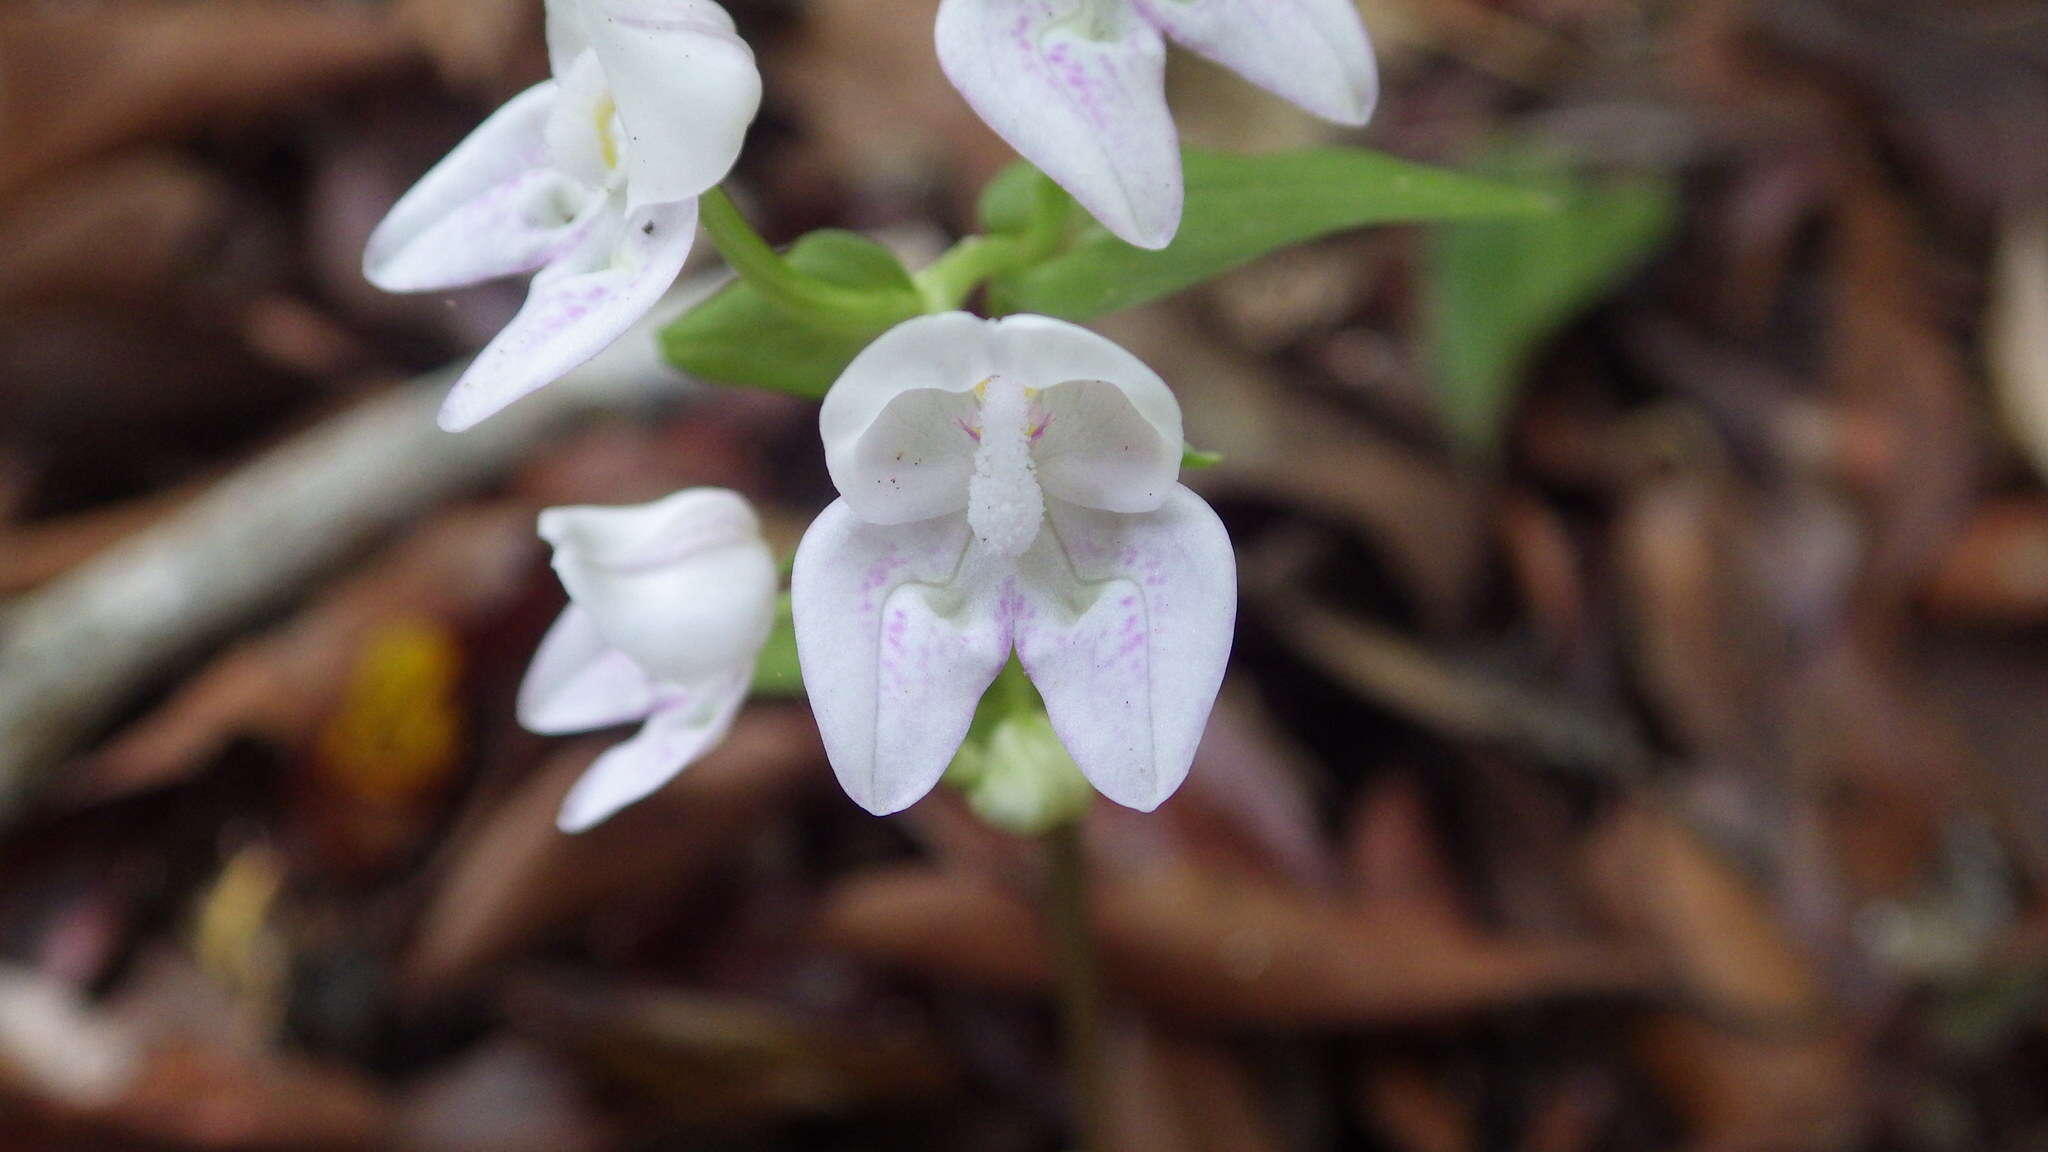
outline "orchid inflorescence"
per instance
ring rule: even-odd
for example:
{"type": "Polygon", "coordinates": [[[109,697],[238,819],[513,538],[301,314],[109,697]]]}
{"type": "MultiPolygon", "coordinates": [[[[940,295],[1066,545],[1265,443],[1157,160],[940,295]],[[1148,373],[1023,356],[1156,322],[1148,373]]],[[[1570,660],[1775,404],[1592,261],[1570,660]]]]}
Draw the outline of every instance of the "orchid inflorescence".
{"type": "MultiPolygon", "coordinates": [[[[831,764],[849,797],[879,815],[916,803],[958,762],[991,683],[1018,672],[1030,681],[994,743],[968,751],[1070,765],[1109,800],[1149,811],[1186,779],[1230,654],[1236,604],[1234,552],[1220,519],[1178,479],[1185,447],[1180,406],[1166,382],[1126,350],[1076,324],[1023,313],[986,319],[953,309],[984,279],[1054,252],[1072,233],[1056,200],[1028,236],[972,248],[856,308],[875,338],[854,341],[819,413],[825,459],[840,496],[811,525],[796,553],[788,596],[803,679],[831,764]]],[[[367,245],[365,275],[389,291],[431,291],[533,272],[527,303],[461,376],[442,408],[443,427],[462,431],[589,360],[645,316],[677,278],[697,233],[700,197],[716,197],[761,102],[761,76],[728,14],[711,0],[546,0],[551,78],[511,99],[398,201],[367,245]]],[[[1183,161],[1164,94],[1164,43],[1171,38],[1327,120],[1363,124],[1377,97],[1374,61],[1352,0],[941,0],[934,36],[942,69],[986,122],[1113,235],[1139,250],[1167,249],[1183,223],[1183,161]]],[[[579,732],[639,721],[639,733],[601,755],[564,802],[562,828],[586,829],[653,791],[724,738],[777,620],[778,570],[752,508],[734,492],[696,488],[638,508],[550,508],[539,521],[571,603],[541,644],[519,695],[519,720],[537,733],[579,732]]],[[[799,269],[760,247],[746,260],[727,250],[743,282],[786,310],[848,297],[845,278],[805,295],[799,269]]]]}

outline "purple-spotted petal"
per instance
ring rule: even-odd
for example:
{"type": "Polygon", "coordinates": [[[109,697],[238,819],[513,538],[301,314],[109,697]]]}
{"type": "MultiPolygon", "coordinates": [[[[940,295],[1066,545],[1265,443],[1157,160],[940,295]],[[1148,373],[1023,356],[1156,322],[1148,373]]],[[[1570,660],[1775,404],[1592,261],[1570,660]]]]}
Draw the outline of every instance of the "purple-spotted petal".
{"type": "Polygon", "coordinates": [[[1183,187],[1177,136],[1164,93],[1164,43],[1158,31],[1123,4],[1076,6],[1069,0],[942,0],[936,23],[937,50],[944,72],[980,117],[1018,152],[1070,192],[1110,231],[1133,245],[1157,250],[1172,241],[1182,213],[1183,187]]]}
{"type": "Polygon", "coordinates": [[[1021,564],[1024,607],[1016,623],[1016,648],[1020,661],[1041,694],[1060,740],[1096,789],[1119,804],[1149,812],[1174,792],[1186,777],[1222,679],[1231,646],[1236,608],[1235,562],[1228,535],[1212,510],[1193,492],[1179,486],[1155,512],[1120,516],[1049,501],[1047,531],[1021,564]]]}
{"type": "Polygon", "coordinates": [[[975,444],[968,431],[976,419],[977,405],[969,393],[994,370],[990,355],[993,323],[960,311],[906,320],[869,344],[848,366],[826,396],[820,411],[820,428],[828,469],[836,487],[861,518],[876,524],[907,524],[964,509],[975,444]]]}
{"type": "Polygon", "coordinates": [[[1158,507],[1175,485],[1185,444],[1179,403],[1163,380],[1137,357],[1107,338],[1072,323],[1031,315],[1017,315],[992,325],[995,371],[1016,376],[1038,393],[1035,409],[1039,426],[1032,453],[1046,495],[1109,512],[1143,512],[1158,507]]]}
{"type": "Polygon", "coordinates": [[[831,763],[849,797],[878,816],[900,810],[919,800],[937,783],[966,734],[978,700],[1009,657],[1009,628],[999,585],[969,572],[969,531],[963,517],[951,516],[901,526],[865,524],[843,499],[829,506],[809,528],[797,552],[791,588],[796,639],[806,689],[831,763]]]}
{"type": "Polygon", "coordinates": [[[1320,117],[1351,126],[1366,124],[1378,99],[1378,74],[1365,29],[1352,0],[1131,0],[1142,14],[1174,40],[1320,117]]]}
{"type": "Polygon", "coordinates": [[[751,663],[733,673],[710,679],[666,702],[651,716],[634,737],[603,752],[568,793],[558,816],[558,828],[567,833],[581,832],[597,825],[627,806],[653,793],[722,741],[745,698],[752,671],[751,663]]]}
{"type": "Polygon", "coordinates": [[[681,270],[695,236],[697,204],[694,199],[642,209],[620,225],[616,216],[604,216],[575,249],[541,271],[534,279],[525,304],[510,324],[482,351],[461,376],[440,411],[440,425],[448,431],[463,431],[584,363],[617,339],[658,302],[681,270]]]}
{"type": "Polygon", "coordinates": [[[549,735],[589,731],[644,718],[655,709],[657,688],[634,660],[605,641],[588,613],[572,604],[563,612],[541,642],[518,693],[517,716],[522,726],[532,732],[549,735]]]}
{"type": "Polygon", "coordinates": [[[529,89],[502,106],[401,198],[372,233],[364,254],[364,276],[381,289],[396,292],[439,290],[532,271],[571,249],[589,228],[588,195],[554,169],[543,132],[559,88],[550,80],[529,89]]]}
{"type": "Polygon", "coordinates": [[[620,142],[630,208],[697,197],[723,179],[737,158],[761,100],[762,84],[752,51],[736,31],[730,16],[713,0],[585,0],[584,33],[603,67],[626,138],[620,142]]]}

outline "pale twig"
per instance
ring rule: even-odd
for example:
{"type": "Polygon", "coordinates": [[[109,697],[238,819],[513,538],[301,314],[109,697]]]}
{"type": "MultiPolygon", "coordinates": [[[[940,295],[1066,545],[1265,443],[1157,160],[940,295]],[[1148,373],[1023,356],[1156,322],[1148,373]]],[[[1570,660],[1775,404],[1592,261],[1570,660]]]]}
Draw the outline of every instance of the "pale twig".
{"type": "MultiPolygon", "coordinates": [[[[657,361],[652,317],[591,364],[463,434],[451,435],[438,429],[434,416],[456,372],[446,369],[364,401],[264,453],[167,518],[11,604],[0,621],[0,822],[14,819],[41,778],[109,723],[149,680],[255,616],[284,602],[314,579],[428,507],[501,475],[540,440],[593,413],[639,406],[686,389],[689,382],[657,361]]],[[[679,286],[655,317],[666,318],[710,291],[720,277],[700,274],[679,286]]]]}

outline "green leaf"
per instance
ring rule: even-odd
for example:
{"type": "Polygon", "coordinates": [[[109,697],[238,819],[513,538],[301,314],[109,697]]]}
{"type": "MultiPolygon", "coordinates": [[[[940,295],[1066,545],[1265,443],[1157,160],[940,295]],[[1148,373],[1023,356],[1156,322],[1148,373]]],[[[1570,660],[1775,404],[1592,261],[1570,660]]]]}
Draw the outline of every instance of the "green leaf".
{"type": "MultiPolygon", "coordinates": [[[[1404,161],[1366,150],[1333,148],[1265,155],[1235,155],[1191,151],[1184,154],[1187,194],[1182,224],[1175,242],[1162,251],[1148,251],[1123,243],[1092,222],[1065,251],[1032,267],[996,279],[990,300],[998,312],[1029,311],[1078,321],[1140,304],[1201,283],[1280,248],[1366,225],[1541,214],[1552,207],[1543,193],[1404,161]]],[[[1005,172],[990,189],[983,206],[988,223],[1011,223],[1022,195],[1008,183],[1025,179],[1005,172]]]]}
{"type": "Polygon", "coordinates": [[[775,623],[758,658],[750,691],[758,699],[794,699],[803,697],[805,693],[797,652],[790,598],[785,592],[780,598],[775,623]]]}
{"type": "Polygon", "coordinates": [[[1198,450],[1189,445],[1184,445],[1181,467],[1185,470],[1202,470],[1215,467],[1224,461],[1223,453],[1198,450]]]}
{"type": "Polygon", "coordinates": [[[1050,188],[1056,188],[1052,181],[1029,163],[1020,161],[1009,165],[985,186],[978,200],[977,221],[982,232],[991,235],[1019,234],[1031,228],[1050,188]]]}
{"type": "Polygon", "coordinates": [[[820,231],[804,236],[786,253],[786,262],[798,272],[836,286],[874,293],[876,300],[895,301],[897,305],[868,322],[849,324],[803,314],[769,299],[746,281],[734,280],[667,327],[662,334],[663,353],[675,367],[713,382],[787,392],[809,398],[821,397],[855,355],[894,324],[920,313],[916,289],[900,262],[886,248],[863,237],[843,231],[820,231]]]}
{"type": "Polygon", "coordinates": [[[1676,194],[1667,177],[1637,176],[1594,181],[1576,176],[1560,160],[1504,154],[1486,162],[1486,169],[1550,191],[1561,207],[1555,214],[1522,220],[1455,223],[1437,229],[1431,237],[1426,264],[1436,397],[1453,444],[1469,455],[1485,458],[1497,451],[1502,425],[1529,357],[1558,330],[1632,274],[1666,241],[1676,216],[1676,194]]]}

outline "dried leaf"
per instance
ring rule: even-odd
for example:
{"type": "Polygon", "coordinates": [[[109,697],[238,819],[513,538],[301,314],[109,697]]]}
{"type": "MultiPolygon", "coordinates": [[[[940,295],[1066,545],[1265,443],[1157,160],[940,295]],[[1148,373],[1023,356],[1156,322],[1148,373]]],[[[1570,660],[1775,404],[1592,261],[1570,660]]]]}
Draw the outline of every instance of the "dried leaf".
{"type": "Polygon", "coordinates": [[[2048,476],[2048,207],[2037,206],[2013,219],[2004,229],[1996,253],[1986,327],[1986,361],[2008,428],[2039,472],[2048,476]]]}
{"type": "Polygon", "coordinates": [[[223,118],[271,110],[291,98],[392,68],[406,59],[411,45],[393,23],[372,10],[302,0],[218,0],[200,5],[149,0],[111,0],[93,5],[19,5],[0,12],[0,71],[8,78],[0,125],[9,145],[0,162],[0,196],[43,174],[135,140],[173,140],[223,118]]]}
{"type": "Polygon", "coordinates": [[[1204,1037],[1177,1032],[1134,1013],[1120,1013],[1106,1023],[1105,1066],[1116,1070],[1106,1086],[1107,1104],[1102,1146],[1125,1152],[1280,1152],[1289,1145],[1267,1107],[1246,1063],[1225,1047],[1204,1037]]]}
{"type": "Polygon", "coordinates": [[[605,908],[654,899],[673,901],[688,883],[750,835],[805,781],[823,782],[827,774],[809,717],[788,710],[758,709],[742,717],[724,744],[659,792],[589,832],[569,837],[554,824],[565,793],[610,739],[586,739],[561,750],[499,807],[472,822],[449,850],[447,864],[424,911],[404,967],[404,981],[412,994],[434,995],[605,908]]]}
{"type": "Polygon", "coordinates": [[[817,1018],[767,1001],[640,987],[601,987],[544,976],[519,980],[509,995],[513,1016],[525,1027],[573,1054],[600,1079],[655,1104],[679,1123],[728,1130],[928,1099],[952,1088],[957,1074],[952,1060],[923,1029],[903,1023],[863,1026],[817,1018]]]}
{"type": "MultiPolygon", "coordinates": [[[[1166,865],[1131,873],[1097,872],[1091,899],[1103,965],[1121,989],[1151,1005],[1198,1021],[1266,1026],[1333,1027],[1438,1019],[1534,998],[1641,990],[1647,975],[1626,953],[1592,942],[1494,938],[1451,915],[1417,916],[1418,906],[1405,898],[1354,903],[1301,894],[1229,873],[1166,865]]],[[[855,878],[839,885],[828,898],[822,927],[827,938],[859,955],[956,977],[1012,987],[1042,984],[1047,970],[1037,914],[1026,900],[985,880],[958,873],[908,867],[855,878]]]]}
{"type": "Polygon", "coordinates": [[[1669,815],[1628,807],[1619,811],[1592,846],[1594,864],[1616,915],[1637,926],[1665,955],[1695,1013],[1662,1013],[1645,1022],[1636,1040],[1643,1058],[1689,1124],[1689,1137],[1699,1146],[1745,1148],[1838,1146],[1855,1127],[1860,1089],[1850,1037],[1831,1016],[1833,1008],[1814,967],[1752,885],[1669,815]]]}

